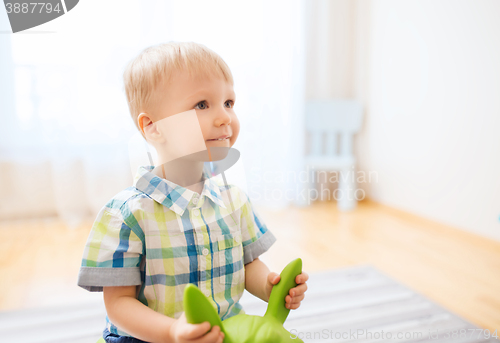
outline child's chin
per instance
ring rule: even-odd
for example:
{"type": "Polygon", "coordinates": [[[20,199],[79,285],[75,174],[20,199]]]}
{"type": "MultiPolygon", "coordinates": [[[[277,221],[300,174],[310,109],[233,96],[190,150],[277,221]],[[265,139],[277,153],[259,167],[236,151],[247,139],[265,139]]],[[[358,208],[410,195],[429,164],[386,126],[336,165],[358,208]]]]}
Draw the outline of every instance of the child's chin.
{"type": "Polygon", "coordinates": [[[230,145],[230,141],[229,139],[225,139],[220,141],[218,140],[207,140],[206,143],[207,146],[226,146],[230,145]]]}
{"type": "Polygon", "coordinates": [[[225,159],[227,156],[231,147],[227,143],[224,145],[207,145],[206,158],[207,158],[206,162],[213,161],[219,161],[225,159]]]}
{"type": "MultiPolygon", "coordinates": [[[[207,149],[182,157],[183,160],[186,160],[202,162],[214,162],[223,160],[227,158],[231,148],[230,146],[211,146],[207,145],[207,149]]],[[[239,153],[236,153],[238,156],[239,158],[239,153]]]]}

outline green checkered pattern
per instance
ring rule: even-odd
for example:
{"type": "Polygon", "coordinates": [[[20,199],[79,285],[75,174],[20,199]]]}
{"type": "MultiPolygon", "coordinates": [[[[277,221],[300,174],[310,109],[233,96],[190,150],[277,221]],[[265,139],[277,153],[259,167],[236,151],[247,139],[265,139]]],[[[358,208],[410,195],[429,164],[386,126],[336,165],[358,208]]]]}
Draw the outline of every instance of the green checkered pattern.
{"type": "MultiPolygon", "coordinates": [[[[133,186],[122,191],[112,198],[100,211],[93,225],[85,247],[78,281],[78,285],[90,291],[102,291],[104,287],[138,285],[137,297],[140,302],[158,312],[176,319],[183,313],[183,290],[188,283],[196,284],[217,309],[222,320],[245,311],[238,302],[243,293],[245,285],[245,265],[267,250],[276,240],[255,211],[247,195],[237,186],[224,184],[219,176],[206,178],[201,195],[155,175],[152,166],[143,166],[138,169],[133,186]]],[[[110,332],[120,335],[130,336],[113,325],[107,317],[107,327],[110,332]]]]}

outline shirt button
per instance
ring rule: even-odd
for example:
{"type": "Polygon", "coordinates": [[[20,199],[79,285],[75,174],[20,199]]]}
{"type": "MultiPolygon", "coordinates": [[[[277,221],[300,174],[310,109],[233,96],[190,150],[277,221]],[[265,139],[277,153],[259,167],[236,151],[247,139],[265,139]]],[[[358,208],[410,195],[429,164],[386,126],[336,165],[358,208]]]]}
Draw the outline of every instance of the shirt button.
{"type": "Polygon", "coordinates": [[[202,250],[202,254],[206,256],[207,254],[208,256],[209,250],[205,248],[205,249],[202,250]]]}
{"type": "Polygon", "coordinates": [[[207,290],[204,291],[205,296],[209,297],[211,295],[211,291],[207,289],[207,290]]]}
{"type": "Polygon", "coordinates": [[[234,239],[236,243],[240,243],[240,237],[236,236],[238,237],[235,237],[234,239]]]}
{"type": "Polygon", "coordinates": [[[199,199],[195,197],[196,198],[193,198],[192,202],[194,202],[192,203],[196,205],[198,203],[199,199]]]}
{"type": "Polygon", "coordinates": [[[200,214],[200,210],[196,209],[194,211],[193,209],[193,213],[195,216],[199,216],[200,214]]]}

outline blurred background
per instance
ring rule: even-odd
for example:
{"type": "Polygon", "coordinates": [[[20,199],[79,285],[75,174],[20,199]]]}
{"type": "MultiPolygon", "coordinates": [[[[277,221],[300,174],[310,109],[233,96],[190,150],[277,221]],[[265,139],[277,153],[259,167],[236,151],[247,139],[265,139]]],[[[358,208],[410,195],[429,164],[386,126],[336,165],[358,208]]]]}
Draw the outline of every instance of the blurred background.
{"type": "MultiPolygon", "coordinates": [[[[24,32],[11,34],[6,12],[0,9],[0,311],[8,311],[83,302],[101,297],[78,288],[76,282],[83,246],[98,211],[113,195],[132,184],[133,170],[130,165],[129,142],[136,132],[129,113],[123,89],[122,74],[127,63],[146,47],[169,41],[196,41],[219,53],[232,70],[237,98],[235,109],[242,126],[235,148],[241,151],[240,170],[244,171],[247,192],[279,240],[264,259],[273,270],[280,270],[292,256],[303,256],[305,269],[312,272],[368,262],[483,328],[500,328],[500,130],[500,2],[493,0],[406,0],[280,0],[264,1],[86,0],[60,18],[24,32]],[[310,113],[310,104],[319,101],[325,105],[346,101],[361,108],[359,128],[348,130],[347,141],[352,137],[351,171],[355,171],[358,199],[342,210],[333,195],[340,185],[337,170],[329,170],[314,184],[298,177],[307,167],[307,156],[313,154],[315,132],[308,129],[327,125],[310,113]],[[327,190],[312,199],[310,189],[327,190]]],[[[323,141],[324,146],[338,142],[337,137],[323,141]]]]}

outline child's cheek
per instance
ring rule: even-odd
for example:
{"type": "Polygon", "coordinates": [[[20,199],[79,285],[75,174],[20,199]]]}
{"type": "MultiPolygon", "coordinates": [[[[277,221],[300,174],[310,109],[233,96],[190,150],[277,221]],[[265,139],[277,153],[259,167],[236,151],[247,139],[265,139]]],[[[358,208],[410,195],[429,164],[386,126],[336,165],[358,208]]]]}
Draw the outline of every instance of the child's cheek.
{"type": "Polygon", "coordinates": [[[233,146],[237,139],[239,132],[239,130],[240,128],[238,119],[235,118],[231,125],[232,131],[232,135],[230,139],[230,146],[233,146]]]}

